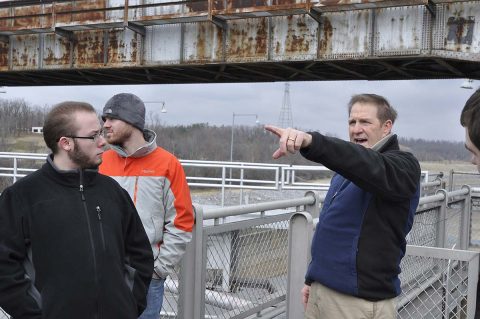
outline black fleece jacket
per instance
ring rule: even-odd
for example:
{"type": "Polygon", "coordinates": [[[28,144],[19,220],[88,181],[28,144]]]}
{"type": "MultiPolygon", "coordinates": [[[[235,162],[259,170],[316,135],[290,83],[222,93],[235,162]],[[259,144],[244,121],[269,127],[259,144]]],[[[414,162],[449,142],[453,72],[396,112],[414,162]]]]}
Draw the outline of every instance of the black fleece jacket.
{"type": "Polygon", "coordinates": [[[133,319],[138,317],[146,306],[146,296],[153,269],[153,256],[147,236],[130,197],[112,178],[98,174],[96,170],[60,171],[55,168],[50,156],[42,168],[19,181],[4,191],[0,197],[0,306],[15,319],[32,318],[67,319],[133,319]]]}
{"type": "Polygon", "coordinates": [[[406,237],[412,226],[415,212],[419,202],[420,166],[417,160],[412,154],[400,150],[396,135],[390,135],[372,149],[312,132],[313,141],[310,147],[301,150],[305,158],[324,165],[337,173],[333,178],[325,199],[312,242],[312,259],[306,275],[306,283],[317,282],[339,292],[365,299],[375,301],[392,298],[400,295],[401,289],[399,277],[401,260],[406,250],[406,237]]]}

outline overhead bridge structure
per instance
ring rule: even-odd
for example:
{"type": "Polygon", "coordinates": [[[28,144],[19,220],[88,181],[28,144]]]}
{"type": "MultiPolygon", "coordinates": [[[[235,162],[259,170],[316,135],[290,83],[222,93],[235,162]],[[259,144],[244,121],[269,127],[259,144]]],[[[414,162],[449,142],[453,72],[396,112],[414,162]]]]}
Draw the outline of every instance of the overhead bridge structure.
{"type": "Polygon", "coordinates": [[[466,78],[480,79],[480,1],[426,0],[215,0],[79,0],[75,1],[18,0],[0,2],[0,85],[13,86],[124,84],[255,82],[323,80],[372,80],[466,78]]]}

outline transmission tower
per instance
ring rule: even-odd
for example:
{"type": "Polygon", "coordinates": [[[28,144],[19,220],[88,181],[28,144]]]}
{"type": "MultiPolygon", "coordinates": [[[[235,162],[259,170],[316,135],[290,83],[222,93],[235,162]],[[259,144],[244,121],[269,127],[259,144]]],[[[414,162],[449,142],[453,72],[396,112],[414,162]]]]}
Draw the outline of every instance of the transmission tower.
{"type": "Polygon", "coordinates": [[[278,122],[278,126],[283,128],[292,127],[293,127],[293,121],[291,104],[290,99],[290,85],[289,83],[285,83],[285,87],[283,101],[282,107],[280,113],[278,122]]]}

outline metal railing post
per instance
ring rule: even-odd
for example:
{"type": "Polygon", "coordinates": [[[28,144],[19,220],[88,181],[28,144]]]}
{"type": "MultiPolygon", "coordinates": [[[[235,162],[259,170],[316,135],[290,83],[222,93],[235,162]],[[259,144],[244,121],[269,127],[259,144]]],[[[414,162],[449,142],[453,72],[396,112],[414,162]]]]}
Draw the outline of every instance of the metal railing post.
{"type": "Polygon", "coordinates": [[[275,171],[275,182],[276,188],[277,190],[281,190],[282,189],[281,184],[279,178],[281,175],[281,171],[280,173],[281,167],[277,167],[275,171]]]}
{"type": "Polygon", "coordinates": [[[243,188],[244,172],[244,167],[243,169],[244,164],[243,163],[241,164],[242,168],[240,170],[240,194],[239,199],[240,197],[239,203],[241,206],[243,199],[243,188]]]}
{"type": "Polygon", "coordinates": [[[207,255],[203,253],[206,251],[206,242],[204,242],[203,229],[203,207],[201,206],[194,205],[196,214],[195,219],[195,235],[192,239],[195,252],[195,263],[191,266],[193,269],[193,278],[194,284],[192,292],[194,294],[192,308],[193,315],[191,317],[187,316],[178,318],[204,318],[205,310],[205,268],[207,255]]]}
{"type": "Polygon", "coordinates": [[[468,189],[468,193],[464,200],[464,206],[463,211],[460,218],[460,227],[459,231],[460,245],[460,249],[466,250],[470,247],[471,231],[471,187],[467,185],[463,185],[461,189],[468,189]]]}
{"type": "Polygon", "coordinates": [[[441,189],[436,191],[436,194],[443,194],[443,202],[440,207],[440,209],[436,230],[436,246],[441,248],[445,248],[446,226],[446,214],[447,210],[448,198],[447,191],[443,189],[441,189]]]}
{"type": "Polygon", "coordinates": [[[305,205],[305,211],[309,213],[312,217],[313,218],[318,218],[319,216],[319,207],[320,197],[318,192],[310,191],[309,191],[305,193],[305,197],[309,196],[313,196],[315,200],[314,201],[312,204],[309,204],[305,205]]]}
{"type": "Polygon", "coordinates": [[[17,168],[18,170],[17,165],[18,167],[17,158],[15,157],[12,159],[14,160],[13,175],[13,182],[14,184],[17,180],[17,175],[18,173],[17,168]]]}
{"type": "Polygon", "coordinates": [[[224,207],[225,193],[225,185],[226,173],[226,169],[224,165],[222,168],[222,178],[221,195],[221,206],[224,207]]]}
{"type": "Polygon", "coordinates": [[[476,309],[477,289],[479,273],[479,254],[477,254],[469,261],[468,270],[468,280],[467,303],[467,319],[474,319],[476,309]]]}
{"type": "Polygon", "coordinates": [[[288,265],[287,294],[286,298],[287,304],[286,308],[287,318],[303,318],[304,314],[304,310],[301,301],[301,290],[304,285],[304,279],[311,256],[310,255],[310,248],[313,229],[313,220],[310,214],[306,212],[296,212],[290,219],[288,239],[288,265]]]}
{"type": "Polygon", "coordinates": [[[195,218],[195,223],[192,232],[192,241],[187,245],[185,254],[182,260],[179,282],[178,310],[177,315],[178,318],[194,318],[195,311],[194,307],[196,303],[195,298],[196,286],[196,267],[197,263],[196,246],[198,241],[197,234],[202,231],[197,229],[203,227],[202,223],[203,208],[200,206],[194,206],[195,218]]]}
{"type": "Polygon", "coordinates": [[[454,172],[454,171],[452,168],[449,173],[449,188],[448,186],[449,191],[452,191],[453,189],[453,182],[454,176],[453,178],[454,172]]]}

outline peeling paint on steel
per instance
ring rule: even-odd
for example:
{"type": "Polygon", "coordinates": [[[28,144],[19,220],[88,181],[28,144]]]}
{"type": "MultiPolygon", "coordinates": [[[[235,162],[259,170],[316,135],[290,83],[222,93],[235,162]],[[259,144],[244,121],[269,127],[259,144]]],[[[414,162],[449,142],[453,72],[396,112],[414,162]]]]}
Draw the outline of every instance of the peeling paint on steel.
{"type": "Polygon", "coordinates": [[[193,23],[185,24],[185,39],[183,53],[183,59],[185,63],[195,63],[218,62],[223,60],[223,35],[224,31],[213,24],[209,22],[205,22],[201,23],[193,23]]]}
{"type": "Polygon", "coordinates": [[[421,6],[413,6],[411,7],[403,7],[379,9],[376,12],[375,24],[376,40],[377,42],[374,54],[379,56],[392,55],[403,55],[418,54],[422,48],[423,32],[423,27],[426,8],[421,6]]]}
{"type": "Polygon", "coordinates": [[[272,31],[273,32],[272,39],[272,60],[290,60],[315,59],[317,52],[317,27],[318,23],[307,15],[298,15],[294,16],[288,16],[286,23],[284,17],[272,17],[273,26],[272,31]]]}
{"type": "Polygon", "coordinates": [[[227,59],[230,61],[258,61],[267,60],[268,46],[268,23],[267,18],[260,18],[256,19],[249,19],[235,20],[229,24],[227,39],[227,59]]]}
{"type": "Polygon", "coordinates": [[[71,50],[71,45],[68,40],[62,37],[58,36],[54,34],[46,34],[41,36],[44,36],[43,63],[44,68],[48,69],[59,68],[70,68],[71,50]]]}
{"type": "Polygon", "coordinates": [[[56,17],[56,22],[60,24],[85,23],[105,22],[106,17],[105,10],[100,10],[107,8],[107,0],[98,0],[96,1],[73,1],[64,3],[60,2],[55,5],[56,17]],[[80,12],[83,10],[93,10],[89,11],[80,12]],[[77,12],[71,13],[71,11],[79,11],[77,12]]]}
{"type": "Polygon", "coordinates": [[[138,61],[137,62],[138,49],[137,34],[129,29],[123,30],[109,30],[108,33],[107,61],[108,66],[125,66],[136,65],[138,61]]]}
{"type": "Polygon", "coordinates": [[[181,24],[169,24],[167,25],[159,25],[148,27],[145,39],[145,64],[173,64],[180,63],[181,45],[181,33],[182,31],[181,24]]]}
{"type": "Polygon", "coordinates": [[[75,61],[74,66],[82,68],[99,67],[104,65],[104,36],[103,31],[84,31],[80,32],[75,32],[78,41],[75,52],[75,61]]]}
{"type": "Polygon", "coordinates": [[[16,29],[29,28],[44,28],[52,24],[51,15],[39,16],[38,13],[51,13],[51,6],[33,5],[35,6],[28,6],[18,7],[14,8],[14,12],[13,15],[18,17],[11,21],[11,25],[16,29]]]}
{"type": "Polygon", "coordinates": [[[367,56],[369,52],[369,48],[371,28],[371,11],[367,10],[355,11],[333,12],[326,13],[322,15],[322,22],[320,25],[318,51],[319,57],[331,59],[340,58],[353,58],[367,56]]]}
{"type": "Polygon", "coordinates": [[[475,22],[475,17],[468,17],[467,19],[463,17],[449,17],[447,24],[448,28],[447,41],[448,42],[452,41],[459,44],[464,44],[471,45],[473,41],[473,34],[475,22]]]}
{"type": "Polygon", "coordinates": [[[37,69],[38,67],[39,35],[28,35],[26,36],[14,36],[10,37],[12,48],[12,70],[24,70],[37,69]]]}
{"type": "Polygon", "coordinates": [[[328,8],[329,11],[333,11],[336,9],[340,10],[353,9],[370,9],[374,8],[395,7],[417,5],[426,5],[428,2],[428,0],[319,0],[315,6],[320,8],[323,7],[328,8]]]}
{"type": "Polygon", "coordinates": [[[267,0],[226,0],[227,5],[226,9],[230,10],[233,9],[244,8],[261,6],[265,6],[268,4],[267,0]]]}
{"type": "Polygon", "coordinates": [[[173,5],[162,4],[157,0],[130,0],[130,5],[153,5],[148,8],[129,9],[129,18],[138,23],[145,22],[147,34],[143,37],[117,23],[113,29],[112,22],[122,22],[124,0],[84,1],[62,2],[0,9],[0,33],[11,34],[12,30],[20,33],[1,40],[0,45],[0,70],[30,70],[103,67],[118,68],[124,67],[229,62],[237,63],[263,61],[296,61],[322,59],[328,60],[384,56],[427,55],[434,51],[428,51],[431,39],[425,35],[431,33],[436,51],[433,55],[477,60],[480,53],[480,1],[469,1],[444,3],[437,1],[437,15],[432,24],[432,18],[424,5],[405,6],[409,3],[425,3],[423,0],[320,1],[314,5],[328,6],[338,10],[321,12],[319,23],[306,14],[298,14],[299,4],[306,5],[306,0],[213,0],[213,10],[227,10],[220,17],[225,17],[228,28],[224,30],[209,22],[191,22],[206,19],[207,1],[190,1],[173,5]],[[72,30],[76,40],[73,44],[67,39],[51,32],[53,20],[52,9],[56,10],[57,26],[66,26],[65,30],[72,30]],[[172,18],[182,18],[183,24],[151,24],[168,22],[172,18]],[[374,7],[374,10],[345,10],[346,6],[357,8],[374,7]],[[68,11],[84,9],[88,11],[73,13],[68,11]],[[14,18],[4,20],[11,12],[14,18]],[[104,10],[110,7],[120,7],[115,10],[104,10]]]}
{"type": "MultiPolygon", "coordinates": [[[[8,27],[10,27],[13,21],[12,19],[0,19],[0,31],[1,29],[5,29],[8,27]]],[[[0,8],[0,18],[7,18],[11,16],[10,13],[10,9],[6,8],[7,9],[2,8],[1,10],[0,8]]]]}
{"type": "Polygon", "coordinates": [[[9,66],[8,65],[8,54],[10,46],[8,42],[6,42],[0,41],[0,71],[7,71],[9,66]]]}
{"type": "MultiPolygon", "coordinates": [[[[208,1],[187,1],[186,6],[187,12],[203,12],[208,10],[208,1]]],[[[213,1],[213,9],[218,10],[224,9],[223,8],[223,1],[220,1],[217,0],[213,1]]]]}
{"type": "Polygon", "coordinates": [[[444,44],[446,50],[467,53],[480,53],[480,6],[474,2],[467,2],[463,3],[453,3],[445,6],[445,35],[444,44]]]}
{"type": "MultiPolygon", "coordinates": [[[[173,15],[180,15],[186,12],[189,12],[188,6],[194,2],[185,2],[185,4],[159,5],[157,4],[164,2],[168,3],[168,1],[148,0],[144,0],[142,4],[149,5],[153,5],[147,7],[143,9],[142,15],[145,16],[173,15]]],[[[201,1],[198,3],[207,3],[207,1],[201,1]]],[[[176,2],[179,3],[181,2],[176,2]]],[[[208,4],[207,7],[208,9],[208,4]]]]}

